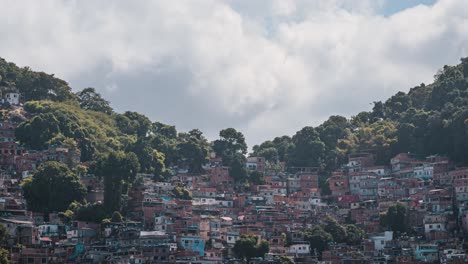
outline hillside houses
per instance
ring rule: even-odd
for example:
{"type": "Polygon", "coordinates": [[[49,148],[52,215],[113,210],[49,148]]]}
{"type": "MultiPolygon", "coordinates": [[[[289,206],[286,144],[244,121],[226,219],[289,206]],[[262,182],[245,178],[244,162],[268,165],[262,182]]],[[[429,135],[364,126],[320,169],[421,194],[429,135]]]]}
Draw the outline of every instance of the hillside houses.
{"type": "MultiPolygon", "coordinates": [[[[315,167],[285,167],[283,163],[273,169],[264,157],[247,157],[245,169],[263,176],[258,182],[236,182],[220,158],[213,154],[200,173],[190,173],[182,167],[167,168],[173,173],[164,180],[156,181],[153,174],[139,174],[125,197],[124,221],[108,219],[100,223],[75,220],[64,212],[45,213],[28,211],[20,186],[44,161],[57,161],[75,168],[90,165],[80,163],[81,150],[51,145],[42,150],[31,150],[15,141],[16,122],[5,121],[0,123],[0,224],[5,226],[11,237],[9,242],[12,247],[11,263],[205,263],[241,263],[234,252],[235,243],[244,235],[252,235],[269,243],[269,252],[262,258],[253,259],[251,263],[279,263],[278,256],[287,256],[299,263],[466,263],[468,259],[463,247],[463,239],[468,236],[468,168],[457,168],[447,157],[435,155],[423,158],[404,153],[396,155],[385,164],[376,164],[374,155],[370,152],[353,153],[336,171],[327,172],[315,167]],[[330,242],[320,251],[308,240],[303,231],[325,225],[327,219],[334,219],[345,228],[351,224],[368,234],[356,243],[330,242]],[[406,209],[404,217],[405,231],[396,231],[381,219],[397,202],[406,209]],[[21,242],[22,248],[14,247],[21,242]],[[179,189],[184,195],[178,194],[179,189]]],[[[87,191],[86,201],[100,206],[104,201],[104,182],[99,176],[75,170],[87,191]]]]}

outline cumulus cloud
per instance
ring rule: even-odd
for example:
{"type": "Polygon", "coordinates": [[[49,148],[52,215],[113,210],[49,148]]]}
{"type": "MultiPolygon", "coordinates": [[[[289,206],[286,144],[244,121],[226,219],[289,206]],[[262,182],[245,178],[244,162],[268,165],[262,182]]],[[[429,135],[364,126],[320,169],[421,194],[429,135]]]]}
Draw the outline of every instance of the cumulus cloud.
{"type": "Polygon", "coordinates": [[[370,108],[370,102],[383,100],[397,91],[406,90],[422,82],[430,82],[435,72],[445,64],[455,64],[460,57],[467,56],[468,32],[468,7],[464,0],[441,0],[431,6],[421,5],[406,9],[389,16],[383,16],[381,10],[392,1],[319,0],[243,1],[226,0],[180,1],[119,1],[107,2],[62,0],[26,1],[0,0],[3,12],[0,18],[0,56],[24,66],[53,73],[69,81],[75,90],[90,86],[96,87],[118,111],[132,110],[142,112],[154,120],[175,124],[180,129],[200,128],[211,138],[215,138],[219,130],[226,127],[234,127],[244,132],[251,145],[273,137],[293,133],[305,125],[317,125],[331,114],[351,115],[370,108]]]}

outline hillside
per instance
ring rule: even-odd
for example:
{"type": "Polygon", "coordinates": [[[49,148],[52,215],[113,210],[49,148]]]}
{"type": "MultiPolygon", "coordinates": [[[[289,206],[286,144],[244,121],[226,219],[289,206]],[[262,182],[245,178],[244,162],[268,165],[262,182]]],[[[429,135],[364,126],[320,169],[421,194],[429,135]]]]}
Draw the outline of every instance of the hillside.
{"type": "Polygon", "coordinates": [[[349,119],[339,116],[333,116],[318,127],[306,127],[299,131],[292,137],[285,136],[276,138],[253,147],[254,151],[253,155],[264,156],[271,160],[286,161],[288,165],[301,166],[317,166],[329,171],[334,169],[346,159],[347,154],[363,151],[372,152],[377,155],[377,163],[384,164],[395,154],[403,152],[411,152],[417,156],[422,157],[434,154],[446,155],[461,165],[468,165],[468,59],[462,59],[460,64],[455,66],[444,66],[435,76],[434,83],[427,85],[423,84],[410,89],[408,93],[399,92],[384,102],[375,102],[371,112],[360,112],[349,119]]]}
{"type": "MultiPolygon", "coordinates": [[[[375,102],[372,111],[359,113],[348,119],[341,116],[332,116],[322,124],[316,127],[305,127],[292,136],[282,136],[253,147],[252,156],[264,156],[271,162],[283,161],[289,166],[311,166],[321,168],[323,172],[330,172],[345,161],[348,154],[362,151],[373,152],[377,158],[377,163],[384,164],[397,153],[409,152],[421,157],[433,154],[447,155],[456,162],[462,165],[468,165],[467,109],[468,101],[468,59],[462,59],[460,64],[455,66],[445,66],[436,74],[433,84],[424,84],[411,88],[408,93],[399,92],[384,102],[375,102]]],[[[82,161],[93,160],[97,155],[107,153],[112,150],[133,151],[139,156],[143,171],[152,171],[150,161],[154,151],[165,155],[165,165],[180,165],[189,167],[194,171],[199,171],[206,157],[199,157],[207,154],[209,145],[199,130],[178,134],[174,127],[157,122],[152,123],[146,116],[133,112],[127,112],[123,114],[114,113],[108,102],[104,99],[91,87],[74,94],[66,82],[46,73],[33,71],[27,67],[21,68],[0,59],[0,86],[3,91],[18,89],[25,104],[24,109],[33,116],[17,128],[18,139],[32,149],[42,149],[52,142],[59,143],[66,138],[71,138],[77,143],[82,152],[82,161]],[[194,146],[187,146],[188,142],[194,146]]]]}

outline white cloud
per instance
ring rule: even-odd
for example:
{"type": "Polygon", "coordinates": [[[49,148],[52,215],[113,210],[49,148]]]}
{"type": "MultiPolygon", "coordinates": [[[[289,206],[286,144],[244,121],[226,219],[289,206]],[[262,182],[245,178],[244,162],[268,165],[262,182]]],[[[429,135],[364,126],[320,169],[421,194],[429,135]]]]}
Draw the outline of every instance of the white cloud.
{"type": "Polygon", "coordinates": [[[436,70],[446,64],[455,64],[461,56],[467,56],[465,47],[468,43],[468,8],[464,0],[441,0],[433,6],[420,5],[386,17],[378,14],[385,1],[318,0],[314,1],[213,1],[118,1],[112,2],[47,0],[41,1],[20,1],[0,0],[3,11],[0,17],[0,56],[24,66],[53,73],[71,82],[75,89],[94,86],[108,98],[118,111],[131,110],[141,111],[153,119],[175,124],[180,130],[197,126],[213,138],[221,128],[232,126],[244,131],[251,144],[275,136],[293,133],[305,125],[317,125],[331,114],[351,115],[363,110],[368,110],[372,101],[384,99],[399,90],[406,90],[422,82],[430,82],[436,70]]]}

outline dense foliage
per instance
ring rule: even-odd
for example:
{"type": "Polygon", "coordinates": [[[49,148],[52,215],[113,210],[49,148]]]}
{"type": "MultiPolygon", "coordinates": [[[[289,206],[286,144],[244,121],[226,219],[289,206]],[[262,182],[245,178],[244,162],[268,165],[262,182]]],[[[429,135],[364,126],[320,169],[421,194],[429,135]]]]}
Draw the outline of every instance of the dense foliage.
{"type": "Polygon", "coordinates": [[[332,116],[318,127],[306,127],[297,132],[292,138],[285,136],[254,146],[252,155],[261,155],[272,161],[278,160],[286,162],[290,166],[313,166],[321,168],[324,172],[328,172],[336,168],[346,160],[347,154],[365,151],[375,153],[377,164],[385,164],[394,155],[404,152],[410,152],[420,157],[424,157],[433,154],[447,155],[453,160],[462,165],[468,165],[468,58],[464,58],[458,66],[444,66],[435,76],[434,82],[429,85],[422,84],[413,88],[407,93],[399,92],[384,102],[375,102],[372,111],[359,113],[350,119],[339,116],[332,116]]]}
{"type": "Polygon", "coordinates": [[[245,162],[246,160],[245,155],[247,152],[247,146],[244,135],[240,132],[232,128],[228,128],[220,131],[219,135],[220,139],[213,141],[213,149],[217,155],[222,158],[223,165],[230,167],[230,175],[237,181],[241,181],[247,179],[247,171],[245,167],[245,162]]]}
{"type": "Polygon", "coordinates": [[[380,225],[391,230],[397,233],[397,234],[409,231],[409,227],[407,222],[408,220],[407,213],[407,209],[404,205],[400,203],[396,203],[388,208],[387,212],[381,214],[380,219],[380,225]]]}
{"type": "Polygon", "coordinates": [[[20,93],[24,101],[37,100],[68,101],[74,101],[76,98],[67,82],[57,78],[55,78],[53,74],[47,74],[43,72],[34,72],[29,67],[19,68],[13,63],[9,63],[0,57],[0,86],[1,92],[10,91],[16,88],[20,93]]]}
{"type": "Polygon", "coordinates": [[[269,252],[269,245],[268,241],[264,240],[259,241],[257,236],[253,235],[242,235],[235,243],[233,250],[237,256],[238,256],[242,259],[246,259],[248,263],[250,259],[256,257],[261,257],[263,258],[265,254],[269,252]]]}
{"type": "Polygon", "coordinates": [[[44,162],[32,177],[25,180],[23,184],[24,196],[27,202],[29,209],[36,212],[43,212],[47,214],[51,212],[59,212],[67,209],[71,202],[83,200],[86,192],[85,188],[80,182],[78,177],[70,171],[67,165],[54,161],[44,162]]]}
{"type": "Polygon", "coordinates": [[[126,194],[128,192],[128,188],[124,188],[135,181],[136,175],[140,167],[137,156],[132,152],[125,153],[121,151],[111,151],[108,155],[102,156],[98,161],[96,167],[96,174],[104,177],[104,207],[107,212],[121,211],[122,202],[122,194],[126,194]]]}
{"type": "Polygon", "coordinates": [[[317,225],[312,228],[304,230],[303,234],[306,241],[310,243],[311,247],[316,250],[318,254],[327,249],[330,242],[341,243],[346,243],[349,245],[359,245],[365,236],[365,232],[360,228],[352,224],[344,225],[339,224],[336,219],[330,217],[326,217],[321,225],[317,225]]]}

